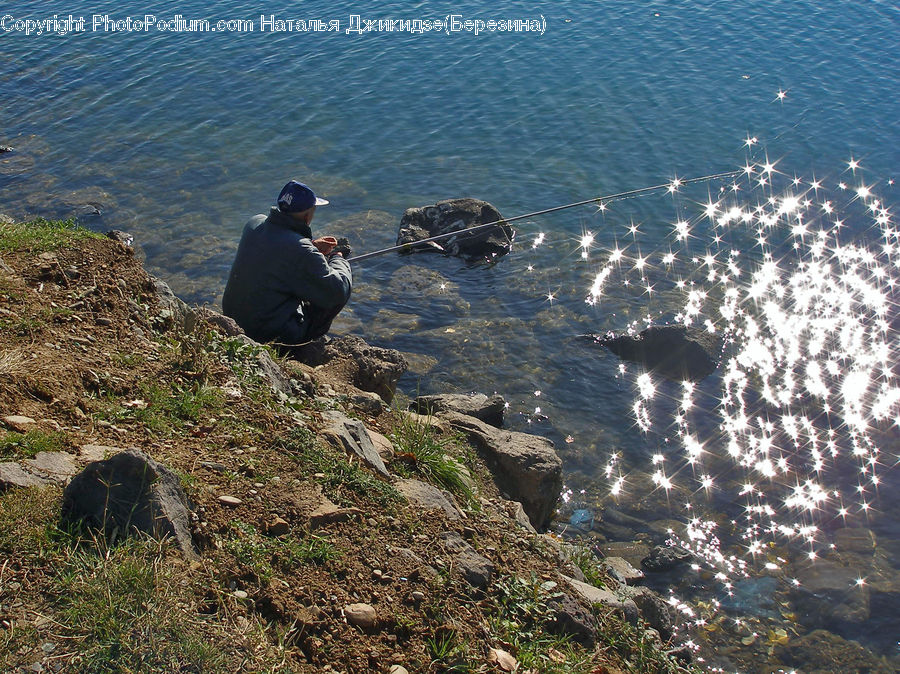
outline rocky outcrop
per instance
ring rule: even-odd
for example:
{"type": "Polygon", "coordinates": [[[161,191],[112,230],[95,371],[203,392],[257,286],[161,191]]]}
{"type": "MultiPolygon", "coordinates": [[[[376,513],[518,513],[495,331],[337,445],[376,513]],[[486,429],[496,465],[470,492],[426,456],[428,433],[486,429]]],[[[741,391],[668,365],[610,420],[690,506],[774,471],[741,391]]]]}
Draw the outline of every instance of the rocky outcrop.
{"type": "Polygon", "coordinates": [[[477,449],[484,455],[497,485],[510,499],[521,502],[526,513],[534,526],[540,530],[547,525],[555,509],[562,486],[561,468],[562,463],[551,441],[545,438],[519,432],[502,431],[472,417],[454,412],[448,412],[441,416],[449,421],[453,428],[463,432],[477,449]]]}
{"type": "Polygon", "coordinates": [[[348,376],[354,386],[360,390],[377,393],[385,402],[390,402],[396,390],[397,382],[407,368],[407,362],[399,351],[370,345],[358,336],[349,335],[328,341],[320,340],[307,344],[295,354],[300,361],[314,367],[325,365],[341,368],[348,376]]]}
{"type": "Polygon", "coordinates": [[[90,528],[102,530],[109,540],[127,535],[134,529],[159,539],[172,538],[186,556],[193,557],[195,552],[190,530],[190,517],[186,498],[177,475],[139,450],[131,449],[119,453],[106,460],[91,463],[71,481],[64,491],[62,509],[62,521],[75,524],[82,522],[90,528]]]}
{"type": "Polygon", "coordinates": [[[407,252],[438,251],[470,259],[489,259],[509,253],[515,231],[504,221],[497,209],[487,202],[470,198],[444,200],[424,207],[407,209],[401,219],[397,240],[397,246],[410,244],[407,252]],[[479,225],[487,225],[491,223],[498,225],[453,236],[452,233],[479,225]],[[414,245],[417,241],[443,235],[447,237],[431,244],[414,245]]]}
{"type": "Polygon", "coordinates": [[[639,363],[649,370],[671,379],[698,381],[706,377],[714,371],[718,364],[719,340],[705,329],[682,325],[667,325],[663,326],[652,326],[635,335],[616,335],[612,333],[601,335],[584,335],[595,343],[605,347],[623,359],[639,363]]]}
{"type": "Polygon", "coordinates": [[[449,411],[471,416],[498,428],[502,426],[504,414],[507,406],[502,396],[496,395],[489,397],[484,394],[477,393],[469,395],[459,394],[440,394],[419,396],[410,404],[409,409],[423,415],[436,414],[449,411]]]}

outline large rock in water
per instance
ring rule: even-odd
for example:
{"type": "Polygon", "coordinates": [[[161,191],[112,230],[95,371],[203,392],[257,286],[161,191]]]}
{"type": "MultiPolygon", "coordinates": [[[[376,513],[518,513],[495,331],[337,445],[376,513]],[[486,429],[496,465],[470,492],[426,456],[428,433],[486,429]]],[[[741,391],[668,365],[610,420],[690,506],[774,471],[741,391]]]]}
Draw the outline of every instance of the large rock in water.
{"type": "Polygon", "coordinates": [[[647,369],[672,379],[698,381],[712,373],[718,365],[719,340],[705,329],[677,324],[675,325],[652,326],[635,335],[588,335],[594,342],[607,348],[621,358],[642,364],[647,369]]]}
{"type": "Polygon", "coordinates": [[[139,450],[129,449],[104,460],[91,463],[71,481],[64,491],[62,509],[62,522],[76,523],[83,522],[89,527],[102,530],[108,538],[125,536],[135,529],[159,539],[171,537],[187,557],[194,557],[195,552],[190,531],[190,518],[186,498],[177,475],[139,450]]]}
{"type": "Polygon", "coordinates": [[[513,501],[520,501],[532,524],[539,529],[546,527],[555,510],[562,486],[561,469],[562,463],[551,441],[542,437],[519,432],[504,431],[491,426],[473,417],[454,412],[448,412],[440,415],[449,421],[453,428],[466,434],[476,447],[486,456],[488,465],[499,488],[513,501]]]}
{"type": "Polygon", "coordinates": [[[497,209],[487,202],[471,198],[442,200],[433,205],[407,209],[401,219],[396,245],[413,244],[418,241],[436,236],[447,234],[479,225],[497,222],[496,226],[445,238],[437,242],[438,246],[427,244],[411,246],[408,252],[425,251],[442,251],[447,254],[471,259],[492,258],[504,255],[509,252],[515,232],[502,218],[497,209]]]}

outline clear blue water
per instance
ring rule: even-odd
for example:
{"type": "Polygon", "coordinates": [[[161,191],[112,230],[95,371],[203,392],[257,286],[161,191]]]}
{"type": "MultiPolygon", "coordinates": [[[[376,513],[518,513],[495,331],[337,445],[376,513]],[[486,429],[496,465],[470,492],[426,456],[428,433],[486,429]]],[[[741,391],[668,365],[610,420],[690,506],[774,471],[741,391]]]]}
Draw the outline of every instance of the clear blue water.
{"type": "MultiPolygon", "coordinates": [[[[332,201],[314,223],[321,233],[349,234],[358,253],[390,246],[404,209],[456,196],[482,197],[510,216],[597,196],[771,161],[786,177],[819,178],[840,198],[839,181],[870,185],[888,207],[895,202],[900,141],[898,42],[900,11],[892,2],[735,1],[731,2],[403,3],[283,3],[264,10],[281,18],[340,20],[341,33],[260,33],[258,5],[244,2],[121,3],[105,11],[115,19],[143,16],[254,20],[253,33],[108,33],[90,30],[92,6],[75,0],[54,12],[87,17],[88,31],[64,36],[0,32],[0,142],[17,150],[0,158],[0,211],[14,215],[77,216],[90,227],[126,229],[136,235],[150,268],[188,300],[217,304],[244,220],[268,207],[287,178],[301,178],[332,201]],[[451,12],[467,18],[546,18],[545,34],[345,34],[350,17],[414,19],[443,17],[451,12]]],[[[555,440],[566,465],[567,485],[583,503],[598,510],[609,501],[608,459],[617,450],[630,471],[652,473],[650,456],[665,447],[672,432],[641,433],[632,412],[637,389],[631,370],[621,375],[617,359],[572,340],[579,333],[622,329],[648,315],[670,321],[684,303],[665,268],[653,259],[672,249],[674,221],[686,217],[693,229],[683,251],[703,256],[716,233],[696,215],[728,180],[687,187],[673,197],[661,191],[613,204],[605,214],[590,206],[519,222],[515,252],[492,267],[468,267],[451,258],[381,256],[356,267],[354,299],[334,328],[420,356],[400,386],[408,393],[453,390],[499,391],[511,402],[509,426],[545,433],[555,440]],[[657,294],[637,291],[642,274],[614,276],[599,303],[585,305],[588,288],[616,245],[631,246],[629,255],[652,258],[646,275],[657,294]],[[588,259],[582,260],[579,239],[588,230],[595,238],[588,259]],[[531,247],[540,232],[547,243],[531,247]]],[[[664,496],[648,505],[631,494],[617,504],[649,519],[685,518],[664,496]]],[[[698,430],[714,433],[719,377],[698,391],[698,430]]],[[[895,505],[881,499],[878,517],[860,522],[890,539],[895,505]]],[[[15,18],[52,17],[44,2],[19,2],[3,9],[15,18]]],[[[725,493],[710,499],[709,511],[733,517],[741,502],[725,493]]],[[[867,219],[849,217],[848,225],[861,240],[882,238],[867,219]]],[[[770,194],[744,178],[741,194],[751,206],[770,194]]],[[[753,235],[734,233],[728,241],[740,250],[753,249],[753,235]]],[[[681,398],[680,389],[658,381],[662,397],[681,398]]]]}

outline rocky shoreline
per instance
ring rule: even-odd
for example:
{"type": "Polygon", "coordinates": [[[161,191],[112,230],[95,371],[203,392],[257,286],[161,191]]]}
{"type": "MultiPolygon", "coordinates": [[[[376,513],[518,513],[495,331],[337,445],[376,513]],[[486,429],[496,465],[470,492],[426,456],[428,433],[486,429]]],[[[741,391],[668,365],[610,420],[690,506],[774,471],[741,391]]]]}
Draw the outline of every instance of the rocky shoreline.
{"type": "MultiPolygon", "coordinates": [[[[405,365],[403,355],[350,336],[311,346],[301,362],[285,360],[244,336],[230,320],[206,308],[189,307],[143,270],[124,234],[97,237],[66,223],[15,224],[6,219],[3,233],[0,309],[4,323],[0,395],[5,432],[0,459],[0,498],[6,512],[20,515],[0,521],[0,546],[7,557],[0,589],[0,636],[7,645],[3,671],[67,671],[84,667],[105,652],[93,632],[67,618],[47,567],[48,548],[62,567],[83,547],[93,548],[90,564],[115,554],[137,527],[147,537],[178,541],[156,548],[151,566],[157,579],[176,573],[187,590],[179,596],[177,619],[197,625],[219,660],[201,671],[230,671],[243,656],[245,671],[266,671],[276,659],[282,671],[631,671],[630,661],[652,663],[651,671],[676,671],[691,658],[687,649],[672,649],[674,610],[654,592],[633,585],[641,576],[622,559],[599,560],[549,534],[540,534],[552,517],[561,486],[561,462],[548,439],[502,429],[503,399],[454,395],[421,397],[405,412],[392,397],[405,365]],[[61,533],[35,548],[35,523],[61,533]]],[[[150,656],[123,634],[117,650],[138,659],[150,656]]],[[[147,608],[126,620],[125,633],[154,613],[147,608]]]]}

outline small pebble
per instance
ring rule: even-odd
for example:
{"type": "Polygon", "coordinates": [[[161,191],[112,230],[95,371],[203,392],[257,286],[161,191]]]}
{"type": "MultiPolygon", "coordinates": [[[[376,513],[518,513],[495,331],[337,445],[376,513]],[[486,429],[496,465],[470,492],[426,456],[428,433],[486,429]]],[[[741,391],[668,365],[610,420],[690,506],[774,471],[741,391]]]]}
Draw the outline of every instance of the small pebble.
{"type": "Polygon", "coordinates": [[[232,496],[225,495],[218,497],[218,501],[224,505],[234,507],[240,505],[242,502],[242,500],[232,496]]]}
{"type": "Polygon", "coordinates": [[[290,529],[289,523],[281,517],[275,517],[267,524],[267,531],[270,535],[279,536],[289,533],[290,529]]]}
{"type": "Polygon", "coordinates": [[[236,590],[233,592],[233,596],[239,599],[246,599],[248,598],[248,594],[246,591],[240,590],[236,590]]]}
{"type": "Polygon", "coordinates": [[[377,614],[375,608],[368,604],[362,603],[357,603],[344,606],[344,613],[349,623],[365,629],[374,627],[377,622],[377,614]]]}

